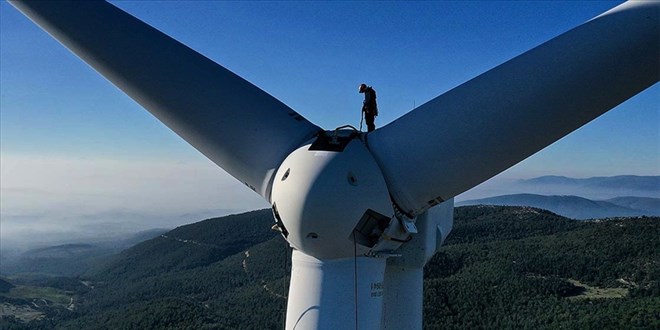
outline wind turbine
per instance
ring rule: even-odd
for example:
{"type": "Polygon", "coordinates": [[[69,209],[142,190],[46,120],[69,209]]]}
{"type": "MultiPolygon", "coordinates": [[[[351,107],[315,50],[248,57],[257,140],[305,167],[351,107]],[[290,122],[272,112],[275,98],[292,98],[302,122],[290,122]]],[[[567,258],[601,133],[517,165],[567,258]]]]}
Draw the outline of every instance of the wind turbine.
{"type": "Polygon", "coordinates": [[[657,82],[660,74],[660,2],[627,2],[439,96],[369,135],[345,127],[327,132],[254,85],[109,3],[93,1],[10,1],[17,8],[219,166],[271,203],[276,227],[293,248],[291,282],[286,317],[287,329],[422,328],[422,268],[452,229],[453,197],[500,173],[657,82]]]}

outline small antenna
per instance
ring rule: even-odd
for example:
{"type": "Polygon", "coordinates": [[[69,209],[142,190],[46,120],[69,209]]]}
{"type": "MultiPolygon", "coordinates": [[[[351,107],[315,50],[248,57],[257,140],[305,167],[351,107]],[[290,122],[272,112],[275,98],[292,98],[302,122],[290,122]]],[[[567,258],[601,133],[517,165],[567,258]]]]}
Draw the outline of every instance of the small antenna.
{"type": "Polygon", "coordinates": [[[413,110],[416,109],[415,99],[413,99],[413,110]]]}

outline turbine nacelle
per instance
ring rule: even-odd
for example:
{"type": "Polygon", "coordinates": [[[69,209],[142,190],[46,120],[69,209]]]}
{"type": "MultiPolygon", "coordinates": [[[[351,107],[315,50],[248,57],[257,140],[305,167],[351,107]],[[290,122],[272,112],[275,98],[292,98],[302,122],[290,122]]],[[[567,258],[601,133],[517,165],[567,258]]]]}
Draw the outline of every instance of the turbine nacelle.
{"type": "Polygon", "coordinates": [[[414,226],[410,219],[402,220],[396,217],[383,174],[363,141],[364,136],[353,130],[338,130],[329,132],[322,132],[315,138],[294,151],[286,158],[276,173],[273,185],[271,199],[277,227],[294,249],[317,258],[328,259],[352,257],[356,255],[374,255],[387,251],[393,251],[409,238],[414,226]]]}

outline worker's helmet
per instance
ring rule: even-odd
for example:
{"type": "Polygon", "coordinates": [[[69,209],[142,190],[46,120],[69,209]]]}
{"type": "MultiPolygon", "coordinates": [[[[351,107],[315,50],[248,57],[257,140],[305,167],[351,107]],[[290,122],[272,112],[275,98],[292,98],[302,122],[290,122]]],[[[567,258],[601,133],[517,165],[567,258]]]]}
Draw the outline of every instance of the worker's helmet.
{"type": "Polygon", "coordinates": [[[367,86],[367,85],[363,83],[359,85],[359,93],[363,93],[366,90],[367,86]]]}

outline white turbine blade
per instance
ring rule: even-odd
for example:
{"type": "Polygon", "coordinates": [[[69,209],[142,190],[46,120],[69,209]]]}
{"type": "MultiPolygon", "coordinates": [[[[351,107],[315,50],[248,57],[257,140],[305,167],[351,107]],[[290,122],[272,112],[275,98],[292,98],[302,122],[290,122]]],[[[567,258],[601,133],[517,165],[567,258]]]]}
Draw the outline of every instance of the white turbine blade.
{"type": "Polygon", "coordinates": [[[11,1],[14,6],[149,111],[172,130],[218,165],[261,195],[269,200],[271,177],[284,158],[304,141],[312,137],[319,129],[287,106],[250,83],[207,58],[109,3],[97,1],[11,1]]]}
{"type": "Polygon", "coordinates": [[[657,82],[660,74],[660,25],[658,21],[660,2],[632,2],[626,3],[483,74],[432,100],[388,125],[367,135],[369,147],[384,173],[391,195],[402,210],[411,214],[418,214],[430,206],[453,197],[494,176],[554,142],[657,82]]]}

